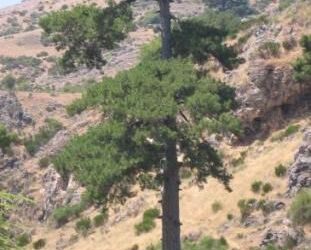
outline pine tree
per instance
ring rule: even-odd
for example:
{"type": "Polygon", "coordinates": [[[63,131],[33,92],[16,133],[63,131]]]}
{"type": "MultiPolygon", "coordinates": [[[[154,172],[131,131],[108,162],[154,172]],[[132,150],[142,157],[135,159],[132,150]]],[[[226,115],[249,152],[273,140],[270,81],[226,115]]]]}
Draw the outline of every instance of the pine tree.
{"type": "MultiPolygon", "coordinates": [[[[231,132],[240,133],[239,123],[231,112],[235,105],[233,89],[196,72],[193,64],[186,60],[172,59],[172,42],[170,0],[158,0],[159,5],[162,30],[162,41],[161,60],[144,61],[136,67],[128,71],[119,73],[115,78],[105,78],[102,83],[90,88],[84,97],[79,103],[96,105],[101,104],[106,118],[104,123],[91,129],[88,133],[71,141],[63,151],[53,161],[57,169],[66,180],[70,173],[74,173],[77,179],[87,187],[89,196],[96,202],[107,202],[117,199],[123,200],[128,194],[127,184],[132,184],[139,180],[138,176],[150,171],[156,172],[155,181],[163,186],[162,201],[162,250],[181,250],[180,234],[179,197],[180,181],[179,172],[182,167],[189,167],[193,168],[198,183],[206,182],[208,175],[220,179],[228,190],[231,175],[227,173],[217,152],[202,135],[207,131],[221,133],[231,132]],[[183,161],[178,160],[177,155],[183,155],[183,161]]],[[[69,35],[72,39],[57,38],[58,33],[56,27],[65,27],[69,19],[63,11],[60,15],[60,25],[57,20],[58,14],[47,18],[42,24],[46,32],[55,36],[61,49],[67,49],[64,59],[72,65],[84,63],[88,66],[97,66],[97,62],[102,62],[96,57],[91,57],[85,52],[85,47],[71,41],[78,37],[79,42],[86,37],[84,33],[85,29],[81,27],[82,33],[79,37],[79,29],[72,29],[69,35]]],[[[95,41],[102,38],[90,32],[95,41]]],[[[113,16],[108,15],[108,20],[113,21],[113,16]]],[[[91,28],[95,25],[91,20],[91,28]]],[[[96,47],[102,49],[102,44],[96,47]]],[[[96,33],[98,29],[91,29],[96,33]]],[[[105,19],[100,22],[105,23],[105,19]]]]}

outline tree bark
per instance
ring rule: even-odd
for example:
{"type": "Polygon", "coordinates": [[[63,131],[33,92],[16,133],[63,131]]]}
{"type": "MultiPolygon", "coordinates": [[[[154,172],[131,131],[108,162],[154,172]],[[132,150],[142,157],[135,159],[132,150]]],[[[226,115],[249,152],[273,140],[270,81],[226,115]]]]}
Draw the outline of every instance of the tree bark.
{"type": "Polygon", "coordinates": [[[168,59],[172,57],[171,38],[171,21],[170,4],[170,0],[158,0],[160,9],[160,16],[161,26],[162,32],[161,30],[162,42],[162,49],[161,53],[162,59],[168,59]]]}
{"type": "MultiPolygon", "coordinates": [[[[176,140],[170,140],[167,142],[166,157],[166,164],[163,175],[164,175],[163,193],[162,202],[162,250],[181,250],[180,229],[179,200],[179,187],[180,183],[179,176],[179,168],[177,158],[176,140]]],[[[171,23],[170,0],[158,0],[160,9],[161,28],[162,30],[161,37],[162,35],[162,48],[161,55],[162,59],[166,60],[172,57],[171,36],[171,23]]],[[[170,119],[167,125],[174,130],[176,129],[176,123],[175,119],[170,119]]]]}
{"type": "Polygon", "coordinates": [[[179,187],[180,183],[179,174],[179,168],[177,158],[176,140],[169,140],[168,144],[167,142],[166,159],[167,163],[164,170],[164,182],[162,202],[162,250],[181,250],[180,232],[180,228],[179,201],[179,187]]]}

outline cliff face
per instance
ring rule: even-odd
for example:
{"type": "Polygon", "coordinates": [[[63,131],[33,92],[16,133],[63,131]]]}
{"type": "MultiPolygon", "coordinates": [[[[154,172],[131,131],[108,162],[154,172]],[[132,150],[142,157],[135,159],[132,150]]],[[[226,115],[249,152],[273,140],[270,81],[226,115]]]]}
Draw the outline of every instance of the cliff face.
{"type": "Polygon", "coordinates": [[[244,123],[246,135],[264,135],[279,128],[283,125],[287,118],[295,116],[310,110],[311,106],[310,101],[311,87],[311,83],[298,83],[293,78],[293,69],[288,65],[269,64],[262,60],[258,60],[251,63],[248,72],[249,80],[248,84],[238,88],[238,99],[241,106],[237,113],[244,123]]]}

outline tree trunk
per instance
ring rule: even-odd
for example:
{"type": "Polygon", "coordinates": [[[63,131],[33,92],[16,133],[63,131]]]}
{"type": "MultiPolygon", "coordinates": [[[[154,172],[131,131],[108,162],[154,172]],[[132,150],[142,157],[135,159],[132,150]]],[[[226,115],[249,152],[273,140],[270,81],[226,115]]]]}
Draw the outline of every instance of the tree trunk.
{"type": "Polygon", "coordinates": [[[167,59],[171,58],[172,54],[171,41],[171,21],[170,4],[170,0],[158,0],[160,9],[160,14],[161,26],[162,32],[161,30],[162,42],[162,51],[161,53],[162,59],[167,59]]]}
{"type": "Polygon", "coordinates": [[[180,183],[179,174],[179,169],[177,159],[176,140],[171,140],[167,143],[166,158],[167,163],[164,170],[164,182],[162,202],[162,250],[181,250],[180,232],[180,228],[179,201],[179,187],[180,183]]]}

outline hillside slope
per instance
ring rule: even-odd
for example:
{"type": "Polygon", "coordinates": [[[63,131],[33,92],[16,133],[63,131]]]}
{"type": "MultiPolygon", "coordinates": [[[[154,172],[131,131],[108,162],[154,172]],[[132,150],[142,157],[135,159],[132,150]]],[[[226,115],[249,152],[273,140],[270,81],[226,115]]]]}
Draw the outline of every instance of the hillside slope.
{"type": "MultiPolygon", "coordinates": [[[[278,8],[282,0],[276,1],[253,0],[251,4],[266,3],[259,14],[251,19],[253,23],[225,42],[238,46],[239,55],[246,61],[233,70],[224,69],[216,60],[210,60],[203,67],[214,77],[235,87],[239,108],[236,112],[243,122],[246,136],[239,142],[225,138],[211,138],[224,157],[225,164],[234,177],[230,184],[233,190],[230,194],[217,180],[209,179],[207,184],[200,188],[195,184],[191,173],[186,173],[182,183],[181,204],[182,238],[196,241],[206,236],[226,239],[231,249],[255,249],[272,241],[284,246],[288,240],[296,243],[290,249],[309,250],[311,241],[311,225],[296,227],[287,215],[294,196],[290,191],[311,185],[310,137],[311,121],[311,82],[299,83],[293,80],[292,63],[303,54],[298,42],[303,34],[311,35],[311,7],[309,1],[297,0],[284,9],[278,8]],[[256,199],[249,215],[243,221],[238,202],[242,200],[256,199]],[[280,44],[279,52],[274,56],[261,49],[270,42],[280,44]],[[252,185],[259,181],[273,188],[265,193],[252,191],[252,185]],[[287,169],[285,176],[276,177],[275,168],[281,165],[287,169]],[[293,43],[290,49],[283,47],[288,41],[293,43]],[[296,171],[301,162],[302,170],[296,171]]],[[[43,238],[47,244],[41,249],[52,250],[70,249],[76,250],[143,250],[152,244],[159,244],[161,236],[160,220],[156,220],[156,228],[151,232],[139,235],[135,234],[135,225],[141,221],[145,210],[159,206],[161,191],[141,190],[136,186],[131,189],[135,195],[123,204],[114,204],[109,209],[109,220],[100,226],[92,227],[86,238],[75,231],[76,223],[82,217],[93,218],[101,212],[101,208],[93,206],[60,228],[56,227],[52,215],[56,208],[80,203],[84,189],[72,176],[65,182],[50,162],[41,162],[60,152],[73,137],[84,134],[88,129],[102,122],[104,118],[100,109],[89,109],[70,118],[65,107],[80,97],[86,86],[106,75],[112,76],[137,64],[141,47],[159,35],[156,27],[148,23],[156,11],[154,0],[137,1],[133,8],[137,28],[115,50],[105,52],[109,62],[101,71],[82,68],[68,75],[60,74],[55,67],[55,58],[62,54],[42,40],[38,21],[41,16],[53,10],[66,9],[79,3],[95,3],[101,6],[107,5],[105,0],[82,1],[78,0],[24,0],[22,4],[0,10],[0,80],[10,74],[20,80],[15,93],[0,89],[0,123],[18,134],[23,140],[12,147],[12,152],[7,153],[0,150],[0,188],[13,193],[20,193],[35,200],[33,205],[21,204],[9,218],[17,227],[12,229],[14,234],[19,235],[24,232],[31,237],[31,243],[43,238]],[[53,132],[44,145],[40,145],[32,155],[22,143],[26,140],[39,134],[51,120],[59,122],[61,127],[53,132]],[[11,60],[16,60],[16,66],[9,66],[11,60]],[[26,55],[26,64],[21,62],[26,55]]],[[[205,10],[201,0],[180,0],[172,4],[173,13],[179,18],[199,15],[205,10]]],[[[25,249],[34,249],[30,243],[25,249]]]]}

